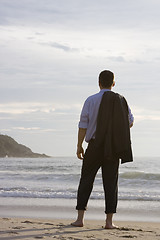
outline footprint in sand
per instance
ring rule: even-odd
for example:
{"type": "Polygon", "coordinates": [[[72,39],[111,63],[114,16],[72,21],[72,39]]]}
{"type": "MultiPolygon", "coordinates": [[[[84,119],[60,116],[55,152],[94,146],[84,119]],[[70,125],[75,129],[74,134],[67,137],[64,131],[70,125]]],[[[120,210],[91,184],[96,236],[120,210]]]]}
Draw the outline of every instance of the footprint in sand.
{"type": "Polygon", "coordinates": [[[120,237],[127,238],[137,238],[137,236],[131,235],[124,235],[120,237]]]}
{"type": "Polygon", "coordinates": [[[18,232],[13,231],[9,231],[6,233],[13,234],[18,234],[18,232]]]}
{"type": "Polygon", "coordinates": [[[44,225],[53,225],[55,224],[49,223],[44,223],[44,225]]]}
{"type": "Polygon", "coordinates": [[[19,226],[15,227],[11,228],[13,229],[23,229],[25,227],[19,226]]]}
{"type": "Polygon", "coordinates": [[[40,239],[45,238],[42,236],[37,236],[33,238],[40,239]]]}
{"type": "Polygon", "coordinates": [[[33,222],[27,220],[23,222],[20,223],[26,223],[33,224],[33,222]]]}

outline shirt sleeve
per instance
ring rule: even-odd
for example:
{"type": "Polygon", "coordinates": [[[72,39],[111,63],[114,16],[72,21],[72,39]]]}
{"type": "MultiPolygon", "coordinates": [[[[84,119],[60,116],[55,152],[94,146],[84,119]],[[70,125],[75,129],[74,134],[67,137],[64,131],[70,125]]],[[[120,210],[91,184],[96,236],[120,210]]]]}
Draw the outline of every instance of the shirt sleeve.
{"type": "Polygon", "coordinates": [[[81,128],[85,128],[85,130],[88,126],[89,118],[89,102],[86,100],[84,104],[81,112],[80,119],[78,127],[81,128]]]}
{"type": "Polygon", "coordinates": [[[133,115],[129,106],[128,107],[128,113],[129,111],[128,116],[130,126],[133,122],[134,120],[134,119],[133,115]]]}

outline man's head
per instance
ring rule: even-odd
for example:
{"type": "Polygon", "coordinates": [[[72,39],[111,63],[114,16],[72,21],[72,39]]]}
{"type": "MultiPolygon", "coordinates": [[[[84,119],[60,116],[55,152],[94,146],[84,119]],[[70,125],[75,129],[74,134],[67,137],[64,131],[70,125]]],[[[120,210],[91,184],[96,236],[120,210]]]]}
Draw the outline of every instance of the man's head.
{"type": "Polygon", "coordinates": [[[112,87],[115,85],[114,80],[114,75],[111,71],[107,70],[102,71],[99,75],[99,85],[101,89],[105,88],[107,89],[111,89],[111,87],[112,87]]]}

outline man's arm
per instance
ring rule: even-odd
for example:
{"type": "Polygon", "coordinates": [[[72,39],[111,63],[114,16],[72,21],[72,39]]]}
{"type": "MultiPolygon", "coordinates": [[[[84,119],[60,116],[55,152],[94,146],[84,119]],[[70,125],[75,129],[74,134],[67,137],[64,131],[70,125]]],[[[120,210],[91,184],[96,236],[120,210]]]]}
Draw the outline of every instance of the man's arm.
{"type": "Polygon", "coordinates": [[[86,134],[86,130],[88,129],[85,128],[79,128],[78,134],[78,138],[77,151],[77,157],[82,160],[84,156],[84,150],[82,146],[82,144],[84,140],[86,134]]]}

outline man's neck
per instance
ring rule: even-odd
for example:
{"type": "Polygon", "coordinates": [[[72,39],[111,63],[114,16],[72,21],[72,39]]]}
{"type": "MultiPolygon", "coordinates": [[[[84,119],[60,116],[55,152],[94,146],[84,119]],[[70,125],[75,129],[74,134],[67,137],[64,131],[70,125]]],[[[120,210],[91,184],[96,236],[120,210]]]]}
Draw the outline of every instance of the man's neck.
{"type": "Polygon", "coordinates": [[[100,90],[104,90],[102,89],[107,90],[111,90],[112,88],[113,87],[107,88],[101,88],[100,86],[100,90]]]}

